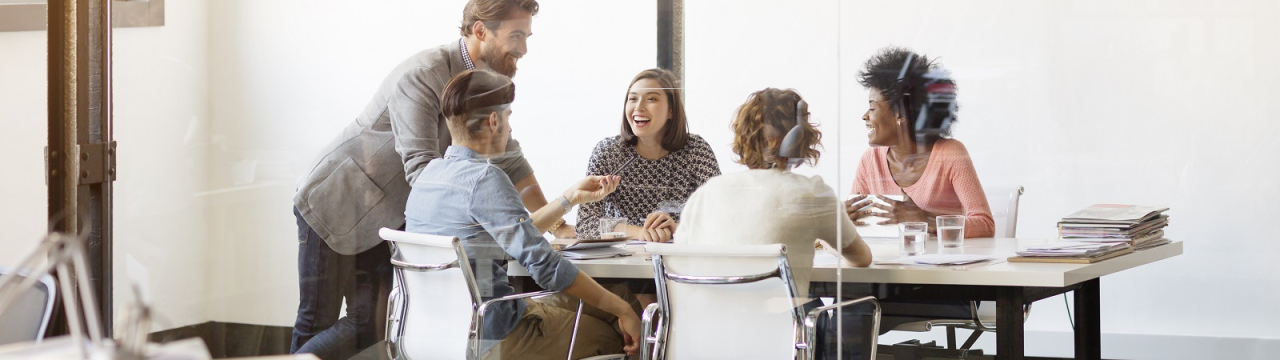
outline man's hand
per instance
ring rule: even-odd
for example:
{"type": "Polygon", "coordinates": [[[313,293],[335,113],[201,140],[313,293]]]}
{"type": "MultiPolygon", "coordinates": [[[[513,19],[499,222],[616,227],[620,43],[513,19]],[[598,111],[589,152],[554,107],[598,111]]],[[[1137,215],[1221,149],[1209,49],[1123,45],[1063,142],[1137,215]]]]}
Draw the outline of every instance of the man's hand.
{"type": "Polygon", "coordinates": [[[599,201],[616,190],[622,179],[618,176],[597,176],[594,175],[586,177],[569,189],[564,192],[565,198],[575,205],[599,201]]]}
{"type": "Polygon", "coordinates": [[[635,356],[640,348],[641,334],[641,322],[637,315],[628,309],[624,314],[618,315],[618,326],[623,330],[624,346],[624,351],[630,356],[635,356]]]}

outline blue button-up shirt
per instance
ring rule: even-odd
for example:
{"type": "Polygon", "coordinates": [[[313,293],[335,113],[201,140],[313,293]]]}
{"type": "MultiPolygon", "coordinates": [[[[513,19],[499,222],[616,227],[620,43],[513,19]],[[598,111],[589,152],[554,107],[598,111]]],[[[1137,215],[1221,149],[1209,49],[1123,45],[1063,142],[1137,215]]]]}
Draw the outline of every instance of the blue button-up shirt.
{"type": "MultiPolygon", "coordinates": [[[[559,291],[571,285],[580,270],[553,250],[533,224],[529,212],[524,209],[519,195],[509,176],[468,147],[449,146],[443,158],[430,161],[412,186],[406,209],[406,228],[407,232],[459,237],[465,249],[475,274],[481,297],[485,300],[510,295],[515,291],[509,282],[505,267],[510,258],[527,268],[535,281],[545,289],[559,291]]],[[[502,340],[518,323],[527,307],[525,301],[503,301],[486,311],[483,339],[502,340]]],[[[482,351],[488,351],[489,341],[482,351]]]]}

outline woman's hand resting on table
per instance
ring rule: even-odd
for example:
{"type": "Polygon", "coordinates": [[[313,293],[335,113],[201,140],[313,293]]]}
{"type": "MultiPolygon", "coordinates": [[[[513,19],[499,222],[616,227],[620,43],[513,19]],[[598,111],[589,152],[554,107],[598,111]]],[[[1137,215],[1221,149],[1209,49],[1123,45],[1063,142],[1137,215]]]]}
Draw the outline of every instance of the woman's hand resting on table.
{"type": "Polygon", "coordinates": [[[666,242],[671,240],[678,224],[668,213],[661,211],[656,211],[647,216],[643,225],[637,229],[634,238],[645,241],[652,242],[666,242]]]}

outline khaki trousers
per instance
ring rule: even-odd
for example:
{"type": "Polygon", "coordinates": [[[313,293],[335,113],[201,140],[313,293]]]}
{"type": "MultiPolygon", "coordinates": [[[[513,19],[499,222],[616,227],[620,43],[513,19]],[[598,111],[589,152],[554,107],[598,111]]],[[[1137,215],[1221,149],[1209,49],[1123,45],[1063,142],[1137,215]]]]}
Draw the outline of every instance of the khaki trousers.
{"type": "MultiPolygon", "coordinates": [[[[537,299],[525,299],[528,305],[525,314],[510,334],[481,357],[486,360],[507,360],[511,359],[534,360],[560,360],[567,359],[579,298],[564,294],[557,294],[537,299]]],[[[573,349],[573,359],[579,359],[600,355],[623,353],[624,341],[618,326],[616,316],[594,307],[584,305],[573,349]]],[[[618,285],[608,289],[630,304],[639,315],[639,303],[626,286],[618,285]]]]}

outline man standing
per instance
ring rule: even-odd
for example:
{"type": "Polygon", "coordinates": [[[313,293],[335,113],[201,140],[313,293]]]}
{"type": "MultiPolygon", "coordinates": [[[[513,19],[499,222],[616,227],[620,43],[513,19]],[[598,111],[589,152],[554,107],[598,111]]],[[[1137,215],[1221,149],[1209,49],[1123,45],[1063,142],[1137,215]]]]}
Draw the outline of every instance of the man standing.
{"type": "MultiPolygon", "coordinates": [[[[446,84],[455,75],[469,69],[489,69],[507,76],[515,76],[517,61],[527,52],[526,39],[532,34],[531,23],[538,10],[537,0],[468,0],[460,27],[462,39],[414,54],[391,71],[361,115],[323,149],[313,168],[300,181],[294,202],[299,231],[299,258],[300,302],[291,345],[292,353],[312,353],[324,359],[346,358],[378,341],[374,314],[380,294],[387,292],[391,274],[389,248],[376,234],[381,227],[402,228],[410,186],[430,160],[440,158],[452,141],[439,103],[446,84]],[[344,297],[347,305],[345,317],[338,318],[344,297]]],[[[505,154],[491,159],[514,183],[526,208],[539,209],[547,203],[516,140],[509,140],[505,154]]]]}

